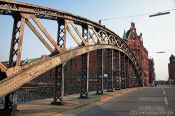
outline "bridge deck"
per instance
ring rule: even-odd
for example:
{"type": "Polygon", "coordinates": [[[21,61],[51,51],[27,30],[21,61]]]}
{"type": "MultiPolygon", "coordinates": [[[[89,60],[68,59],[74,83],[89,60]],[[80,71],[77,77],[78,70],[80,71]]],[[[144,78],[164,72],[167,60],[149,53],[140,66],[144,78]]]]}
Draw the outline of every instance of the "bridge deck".
{"type": "Polygon", "coordinates": [[[139,88],[126,88],[128,89],[124,89],[113,92],[104,92],[104,95],[96,95],[96,92],[90,92],[89,95],[89,99],[79,99],[79,94],[69,95],[64,97],[64,105],[61,106],[51,105],[50,104],[52,100],[51,98],[47,99],[39,100],[32,101],[27,103],[22,103],[18,104],[18,112],[13,112],[18,115],[28,116],[26,115],[35,116],[42,115],[47,116],[57,114],[58,116],[60,112],[60,114],[63,112],[76,109],[76,108],[84,106],[94,102],[100,101],[98,102],[104,102],[109,99],[113,97],[114,96],[119,96],[123,94],[127,93],[131,91],[137,90],[139,88]]]}

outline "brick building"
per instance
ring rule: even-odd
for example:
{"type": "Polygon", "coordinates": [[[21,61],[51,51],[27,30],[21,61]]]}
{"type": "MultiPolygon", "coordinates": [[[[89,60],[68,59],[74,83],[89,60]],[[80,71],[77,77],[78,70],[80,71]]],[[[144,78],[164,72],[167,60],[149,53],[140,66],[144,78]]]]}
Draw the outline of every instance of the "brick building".
{"type": "Polygon", "coordinates": [[[152,58],[150,59],[148,59],[149,65],[149,84],[152,84],[155,79],[155,74],[154,63],[154,59],[152,58]]]}
{"type": "Polygon", "coordinates": [[[135,27],[135,23],[131,23],[131,27],[126,33],[124,30],[123,38],[127,43],[130,47],[138,60],[139,64],[140,64],[143,71],[144,80],[144,84],[146,87],[149,81],[149,75],[148,60],[148,52],[144,46],[143,43],[142,37],[142,33],[139,34],[141,35],[137,35],[136,29],[135,27]]]}
{"type": "Polygon", "coordinates": [[[170,61],[168,65],[169,75],[169,82],[170,80],[173,84],[175,81],[175,56],[173,55],[171,55],[169,59],[169,61],[170,61]]]}

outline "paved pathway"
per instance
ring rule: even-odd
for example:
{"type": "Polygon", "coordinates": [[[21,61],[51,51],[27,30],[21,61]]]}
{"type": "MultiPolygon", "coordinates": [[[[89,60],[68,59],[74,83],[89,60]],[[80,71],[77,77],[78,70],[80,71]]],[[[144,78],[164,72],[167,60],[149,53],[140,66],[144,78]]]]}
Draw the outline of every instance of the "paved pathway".
{"type": "MultiPolygon", "coordinates": [[[[89,99],[79,99],[79,94],[69,95],[64,97],[64,105],[61,106],[57,105],[52,105],[50,104],[53,99],[48,99],[32,101],[31,102],[18,104],[18,109],[19,111],[12,114],[15,114],[15,116],[49,116],[53,115],[58,116],[65,113],[62,112],[64,112],[77,111],[83,107],[88,107],[89,104],[103,103],[115,96],[120,96],[129,92],[134,91],[140,88],[127,88],[129,89],[117,90],[113,92],[104,92],[104,95],[96,95],[96,92],[90,92],[89,95],[89,99]]],[[[68,115],[67,113],[66,115],[68,115]]]]}

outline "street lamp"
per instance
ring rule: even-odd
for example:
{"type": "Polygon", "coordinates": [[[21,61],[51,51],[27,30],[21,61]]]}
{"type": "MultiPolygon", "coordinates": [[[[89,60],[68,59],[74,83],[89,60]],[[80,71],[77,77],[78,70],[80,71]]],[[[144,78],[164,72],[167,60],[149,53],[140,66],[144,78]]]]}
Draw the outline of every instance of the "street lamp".
{"type": "Polygon", "coordinates": [[[157,51],[159,52],[155,52],[159,54],[165,53],[167,52],[161,51],[157,51]]]}
{"type": "Polygon", "coordinates": [[[155,14],[151,15],[149,15],[149,17],[153,17],[157,16],[170,14],[169,10],[168,12],[159,12],[155,14]]]}

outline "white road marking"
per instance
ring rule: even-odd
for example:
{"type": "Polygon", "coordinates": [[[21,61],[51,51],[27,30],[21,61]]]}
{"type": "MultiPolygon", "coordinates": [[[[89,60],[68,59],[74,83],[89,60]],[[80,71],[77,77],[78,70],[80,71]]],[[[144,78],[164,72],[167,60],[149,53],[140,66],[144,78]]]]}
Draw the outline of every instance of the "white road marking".
{"type": "Polygon", "coordinates": [[[168,105],[168,101],[166,95],[164,88],[162,88],[162,90],[164,97],[164,101],[166,105],[168,105]]]}

